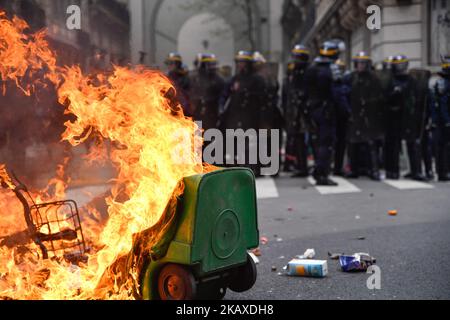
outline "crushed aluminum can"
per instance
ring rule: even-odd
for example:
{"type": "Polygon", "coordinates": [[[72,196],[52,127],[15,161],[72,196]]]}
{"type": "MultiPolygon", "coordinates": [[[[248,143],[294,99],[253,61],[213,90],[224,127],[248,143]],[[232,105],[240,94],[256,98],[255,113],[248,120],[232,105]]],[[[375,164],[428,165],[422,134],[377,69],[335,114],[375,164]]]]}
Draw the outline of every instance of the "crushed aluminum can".
{"type": "Polygon", "coordinates": [[[339,256],[339,260],[341,267],[342,271],[347,272],[362,271],[366,271],[369,266],[376,264],[376,259],[370,256],[369,254],[365,253],[356,253],[353,255],[349,256],[343,255],[339,256]]]}
{"type": "Polygon", "coordinates": [[[292,276],[318,277],[325,277],[328,272],[327,261],[325,260],[296,259],[292,259],[288,264],[286,268],[287,275],[292,276]]]}

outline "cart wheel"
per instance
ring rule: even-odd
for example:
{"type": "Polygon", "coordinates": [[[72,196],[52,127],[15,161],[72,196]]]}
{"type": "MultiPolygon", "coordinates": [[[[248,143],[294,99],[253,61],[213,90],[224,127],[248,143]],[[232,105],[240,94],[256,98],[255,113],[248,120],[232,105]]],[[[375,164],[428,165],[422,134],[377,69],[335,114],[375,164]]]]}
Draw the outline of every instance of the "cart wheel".
{"type": "Polygon", "coordinates": [[[180,265],[172,264],[166,264],[161,271],[158,278],[158,289],[159,295],[162,300],[193,300],[196,295],[196,283],[194,277],[190,271],[185,267],[180,265]]]}
{"type": "Polygon", "coordinates": [[[217,289],[217,295],[215,296],[215,300],[221,300],[225,297],[227,289],[226,287],[220,287],[218,288],[217,289]]]}
{"type": "Polygon", "coordinates": [[[236,268],[234,277],[230,281],[228,286],[232,291],[237,292],[243,292],[248,290],[252,288],[256,281],[257,273],[256,265],[254,261],[251,256],[247,254],[247,263],[244,265],[236,268]]]}

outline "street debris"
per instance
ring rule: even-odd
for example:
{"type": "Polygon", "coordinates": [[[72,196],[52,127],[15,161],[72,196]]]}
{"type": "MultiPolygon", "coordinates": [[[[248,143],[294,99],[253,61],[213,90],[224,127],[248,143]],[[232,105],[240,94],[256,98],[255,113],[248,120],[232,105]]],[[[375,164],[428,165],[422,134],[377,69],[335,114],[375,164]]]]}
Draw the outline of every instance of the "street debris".
{"type": "Polygon", "coordinates": [[[308,249],[302,254],[304,255],[298,255],[294,257],[297,259],[313,259],[315,256],[315,250],[313,249],[308,249]]]}
{"type": "Polygon", "coordinates": [[[358,215],[356,215],[355,218],[357,220],[359,220],[361,217],[358,215]]]}
{"type": "Polygon", "coordinates": [[[294,209],[292,207],[288,207],[287,211],[288,210],[290,212],[292,212],[294,209]]]}
{"type": "Polygon", "coordinates": [[[339,257],[342,255],[344,255],[344,253],[340,254],[336,253],[332,253],[328,252],[329,259],[334,260],[339,260],[339,257]]]}
{"type": "Polygon", "coordinates": [[[328,274],[327,260],[297,259],[293,259],[287,264],[286,269],[287,275],[292,276],[318,277],[324,277],[328,274]]]}
{"type": "Polygon", "coordinates": [[[276,266],[272,266],[271,269],[272,273],[273,272],[277,271],[277,267],[276,266]]]}
{"type": "Polygon", "coordinates": [[[264,245],[268,243],[268,238],[263,236],[263,237],[260,238],[260,242],[263,246],[264,245]]]}
{"type": "Polygon", "coordinates": [[[388,213],[390,216],[397,216],[398,212],[397,210],[389,210],[388,213]]]}
{"type": "Polygon", "coordinates": [[[357,236],[357,240],[366,240],[366,237],[362,236],[358,237],[357,236]]]}
{"type": "Polygon", "coordinates": [[[342,271],[346,272],[361,271],[366,271],[368,267],[374,264],[376,264],[376,259],[371,256],[367,253],[356,253],[353,255],[349,256],[345,255],[341,255],[339,256],[339,260],[341,267],[342,271]]]}
{"type": "Polygon", "coordinates": [[[277,242],[281,242],[284,240],[281,238],[277,238],[276,240],[277,242]]]}
{"type": "Polygon", "coordinates": [[[257,257],[261,256],[261,251],[259,247],[257,248],[256,248],[250,251],[251,253],[257,257]]]}
{"type": "Polygon", "coordinates": [[[255,263],[255,264],[259,264],[260,262],[260,261],[257,257],[253,252],[250,252],[248,253],[251,258],[252,258],[255,263]]]}

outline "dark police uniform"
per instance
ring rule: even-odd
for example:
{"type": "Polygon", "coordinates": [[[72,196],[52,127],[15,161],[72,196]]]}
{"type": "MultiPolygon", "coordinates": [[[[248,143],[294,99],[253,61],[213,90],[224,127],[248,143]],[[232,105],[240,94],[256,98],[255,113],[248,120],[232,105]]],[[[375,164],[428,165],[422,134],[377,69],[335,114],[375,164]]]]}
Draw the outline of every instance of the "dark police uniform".
{"type": "Polygon", "coordinates": [[[333,85],[333,98],[337,105],[336,112],[336,138],[334,164],[334,174],[340,176],[344,176],[344,160],[347,146],[349,123],[349,118],[351,110],[350,101],[351,84],[348,80],[348,72],[343,72],[336,63],[332,66],[334,78],[333,85]]]}
{"type": "Polygon", "coordinates": [[[190,84],[190,103],[192,108],[195,121],[202,121],[202,129],[207,130],[216,127],[218,119],[219,109],[219,101],[225,86],[224,80],[216,73],[208,73],[199,71],[191,77],[190,84]]]}
{"type": "Polygon", "coordinates": [[[287,136],[286,155],[286,159],[287,163],[294,163],[297,171],[297,175],[308,176],[307,159],[307,149],[306,136],[307,130],[306,107],[307,99],[305,78],[306,64],[303,68],[297,67],[293,68],[284,80],[282,94],[282,104],[285,114],[287,136]]]}
{"type": "Polygon", "coordinates": [[[412,76],[416,83],[416,106],[413,113],[406,124],[409,129],[404,137],[407,141],[409,162],[411,166],[411,171],[406,177],[418,180],[424,180],[422,165],[422,162],[424,162],[428,179],[432,177],[432,161],[431,138],[431,133],[428,126],[429,113],[427,109],[427,100],[429,88],[429,81],[431,76],[431,72],[427,70],[412,69],[409,73],[412,76]]]}
{"type": "Polygon", "coordinates": [[[351,113],[349,133],[350,153],[350,163],[352,171],[352,176],[356,177],[364,172],[364,168],[368,170],[367,174],[374,180],[380,180],[379,174],[377,141],[383,140],[384,134],[384,128],[383,124],[384,116],[382,87],[381,83],[373,71],[364,71],[362,72],[354,72],[348,77],[347,82],[351,84],[351,92],[350,97],[351,113]]]}
{"type": "MultiPolygon", "coordinates": [[[[401,142],[403,138],[409,139],[412,135],[413,129],[408,126],[414,118],[416,110],[416,85],[414,79],[407,74],[393,75],[392,84],[388,91],[388,107],[386,115],[386,133],[385,156],[386,161],[385,166],[387,174],[387,178],[394,179],[398,179],[400,174],[399,161],[399,157],[401,149],[401,142]]],[[[417,170],[416,163],[411,163],[412,170],[417,170]]],[[[415,149],[414,151],[420,152],[420,150],[415,149]]]]}
{"type": "MultiPolygon", "coordinates": [[[[250,63],[247,72],[242,72],[232,77],[231,81],[226,85],[225,90],[221,99],[223,107],[223,112],[220,117],[220,126],[223,132],[227,129],[242,129],[245,131],[249,129],[255,129],[257,134],[260,123],[260,113],[264,106],[268,101],[266,86],[265,80],[259,75],[255,73],[250,63]]],[[[246,161],[245,166],[251,168],[257,176],[259,174],[260,164],[249,163],[250,152],[249,143],[246,143],[245,150],[245,155],[246,161]]],[[[257,141],[252,142],[257,144],[257,141]]],[[[235,151],[234,155],[237,155],[235,151]]]]}
{"type": "Polygon", "coordinates": [[[450,157],[449,159],[450,137],[450,75],[443,74],[439,80],[436,83],[431,93],[430,110],[432,117],[433,124],[435,128],[435,140],[437,152],[437,169],[439,181],[445,182],[450,181],[449,166],[450,157]]]}
{"type": "Polygon", "coordinates": [[[305,77],[306,86],[306,90],[308,94],[307,107],[312,126],[312,140],[314,151],[315,162],[314,177],[318,185],[336,185],[329,178],[336,133],[336,104],[333,98],[333,77],[331,67],[332,60],[322,57],[318,57],[312,66],[307,69],[305,77]]]}

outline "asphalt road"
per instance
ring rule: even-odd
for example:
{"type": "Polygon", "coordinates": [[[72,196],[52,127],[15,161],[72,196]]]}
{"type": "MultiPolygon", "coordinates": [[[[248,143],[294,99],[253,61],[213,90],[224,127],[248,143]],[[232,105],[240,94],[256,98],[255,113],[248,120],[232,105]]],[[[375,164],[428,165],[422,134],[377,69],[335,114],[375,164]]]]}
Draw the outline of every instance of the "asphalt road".
{"type": "Polygon", "coordinates": [[[350,181],[359,191],[351,193],[333,194],[322,194],[305,179],[294,179],[283,177],[274,180],[278,196],[258,200],[260,235],[269,238],[267,245],[261,245],[261,252],[257,282],[253,289],[245,293],[238,294],[229,291],[224,299],[285,299],[289,300],[320,299],[450,299],[450,184],[431,183],[428,187],[415,190],[400,190],[385,183],[375,182],[363,179],[350,181]],[[324,278],[291,277],[279,274],[290,259],[304,252],[308,248],[314,248],[316,252],[316,259],[327,259],[328,252],[352,254],[356,252],[368,252],[377,259],[377,264],[381,270],[381,290],[368,290],[366,282],[371,274],[361,273],[345,273],[341,271],[336,260],[328,260],[329,275],[324,278]],[[398,210],[398,216],[390,216],[386,213],[392,209],[398,210]],[[277,268],[276,272],[271,271],[273,266],[277,268]],[[357,240],[363,236],[366,240],[357,240]]]}
{"type": "MultiPolygon", "coordinates": [[[[253,289],[244,293],[227,292],[225,299],[231,300],[252,299],[284,299],[289,300],[324,299],[450,299],[450,184],[436,183],[416,184],[405,180],[397,182],[374,182],[366,179],[352,180],[343,180],[337,189],[317,189],[308,179],[296,179],[283,177],[275,179],[257,179],[259,234],[268,238],[268,243],[261,246],[261,253],[257,281],[253,289]],[[328,252],[351,254],[358,252],[367,252],[376,258],[381,271],[381,290],[368,290],[366,283],[371,274],[361,273],[345,273],[341,271],[337,260],[328,260],[328,252]],[[307,248],[315,248],[317,259],[327,259],[329,274],[324,278],[291,277],[278,274],[283,272],[282,268],[295,256],[302,254],[307,248]],[[397,217],[387,215],[392,208],[398,211],[397,217]],[[342,192],[335,195],[329,192],[342,192]]],[[[93,194],[99,194],[109,187],[104,185],[71,190],[67,197],[76,199],[81,207],[93,194]]]]}

